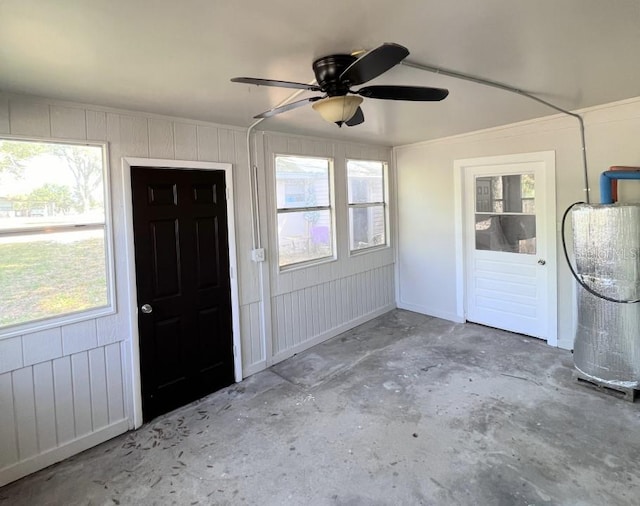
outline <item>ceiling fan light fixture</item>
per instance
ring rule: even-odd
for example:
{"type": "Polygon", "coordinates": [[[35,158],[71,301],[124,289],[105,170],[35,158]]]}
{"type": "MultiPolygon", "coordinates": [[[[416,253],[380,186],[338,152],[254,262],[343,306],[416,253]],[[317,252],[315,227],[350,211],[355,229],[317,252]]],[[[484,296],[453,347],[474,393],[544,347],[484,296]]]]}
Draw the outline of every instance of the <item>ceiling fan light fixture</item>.
{"type": "Polygon", "coordinates": [[[362,124],[365,120],[363,111],[360,105],[364,98],[373,99],[424,102],[443,100],[449,94],[446,89],[418,86],[379,85],[359,87],[364,84],[380,76],[404,60],[409,54],[409,50],[404,46],[394,43],[385,43],[369,51],[356,51],[351,54],[336,54],[324,56],[315,60],[312,65],[316,84],[307,84],[296,82],[248,77],[232,78],[232,82],[319,92],[323,94],[292,102],[288,102],[253,117],[257,119],[264,119],[310,104],[327,122],[334,123],[340,127],[344,124],[350,127],[362,124]],[[360,88],[352,92],[353,85],[360,88]]]}
{"type": "Polygon", "coordinates": [[[320,100],[312,104],[313,109],[317,111],[326,122],[341,124],[349,120],[355,115],[358,108],[363,101],[362,97],[349,95],[343,96],[335,96],[320,100]]]}

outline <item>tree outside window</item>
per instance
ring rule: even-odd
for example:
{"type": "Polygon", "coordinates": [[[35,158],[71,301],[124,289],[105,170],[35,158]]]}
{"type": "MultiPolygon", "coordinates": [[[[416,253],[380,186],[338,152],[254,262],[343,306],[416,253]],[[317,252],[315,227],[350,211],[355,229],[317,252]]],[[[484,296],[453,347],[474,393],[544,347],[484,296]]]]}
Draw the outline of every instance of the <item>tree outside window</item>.
{"type": "Polygon", "coordinates": [[[106,214],[105,198],[106,184],[103,146],[0,139],[0,308],[0,331],[20,325],[107,307],[111,304],[108,277],[106,214]]]}

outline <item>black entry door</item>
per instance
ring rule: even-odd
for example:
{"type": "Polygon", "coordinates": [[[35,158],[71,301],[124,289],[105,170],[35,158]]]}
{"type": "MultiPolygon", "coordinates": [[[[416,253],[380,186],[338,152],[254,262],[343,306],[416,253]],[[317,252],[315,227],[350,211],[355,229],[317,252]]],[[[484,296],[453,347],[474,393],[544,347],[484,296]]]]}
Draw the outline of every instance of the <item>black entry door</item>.
{"type": "Polygon", "coordinates": [[[225,179],[223,171],[185,170],[132,167],[133,216],[141,364],[143,415],[145,421],[202,397],[233,382],[234,376],[225,179]]]}

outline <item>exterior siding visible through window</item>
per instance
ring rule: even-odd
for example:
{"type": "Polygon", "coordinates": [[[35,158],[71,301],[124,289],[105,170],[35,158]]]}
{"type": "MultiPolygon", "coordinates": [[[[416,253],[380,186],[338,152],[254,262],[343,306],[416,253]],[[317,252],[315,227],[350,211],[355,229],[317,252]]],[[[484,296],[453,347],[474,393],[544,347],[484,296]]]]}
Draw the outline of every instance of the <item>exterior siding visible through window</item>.
{"type": "Polygon", "coordinates": [[[0,308],[0,335],[39,326],[51,325],[106,313],[113,308],[109,252],[108,209],[105,145],[43,142],[0,138],[0,308]]]}
{"type": "Polygon", "coordinates": [[[377,161],[347,160],[348,201],[349,215],[349,243],[351,252],[387,245],[388,233],[387,206],[386,163],[377,161]]]}
{"type": "Polygon", "coordinates": [[[278,261],[281,268],[299,264],[303,264],[334,257],[333,222],[333,207],[331,191],[331,159],[277,155],[275,160],[277,215],[278,261]]]}

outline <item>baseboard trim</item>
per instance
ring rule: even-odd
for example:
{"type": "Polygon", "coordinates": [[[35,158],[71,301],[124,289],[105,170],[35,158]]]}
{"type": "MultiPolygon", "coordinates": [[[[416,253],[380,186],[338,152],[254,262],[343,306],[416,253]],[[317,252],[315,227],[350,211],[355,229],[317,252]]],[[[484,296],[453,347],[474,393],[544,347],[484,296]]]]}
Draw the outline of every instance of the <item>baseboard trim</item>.
{"type": "Polygon", "coordinates": [[[396,308],[395,303],[385,306],[342,324],[299,344],[278,353],[273,356],[273,364],[280,362],[325,341],[381,315],[382,315],[396,308]]]}
{"type": "Polygon", "coordinates": [[[398,309],[403,309],[438,318],[450,321],[457,323],[463,323],[467,320],[455,313],[446,312],[429,308],[424,306],[399,302],[398,305],[398,309]]]}
{"type": "Polygon", "coordinates": [[[82,437],[77,438],[62,445],[26,459],[7,466],[0,470],[0,487],[40,470],[102,443],[129,430],[129,419],[123,419],[82,437]]]}
{"type": "MultiPolygon", "coordinates": [[[[282,361],[340,334],[372,319],[396,308],[395,304],[391,304],[383,307],[350,321],[312,338],[286,350],[281,351],[273,357],[272,365],[282,361]]],[[[266,359],[252,364],[243,366],[243,379],[267,369],[268,367],[266,359]]]]}
{"type": "Polygon", "coordinates": [[[243,366],[243,380],[248,377],[261,371],[265,370],[267,367],[266,359],[249,365],[243,366]]]}

